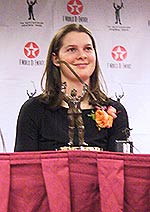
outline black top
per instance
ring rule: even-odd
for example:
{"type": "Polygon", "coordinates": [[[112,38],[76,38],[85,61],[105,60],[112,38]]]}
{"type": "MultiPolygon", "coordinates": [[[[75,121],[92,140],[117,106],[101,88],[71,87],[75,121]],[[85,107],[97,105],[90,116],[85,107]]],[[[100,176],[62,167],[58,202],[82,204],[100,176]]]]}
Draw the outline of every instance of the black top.
{"type": "MultiPolygon", "coordinates": [[[[68,132],[68,127],[67,108],[60,107],[53,109],[48,108],[48,106],[41,102],[37,97],[33,97],[25,102],[21,108],[18,118],[16,136],[16,140],[15,147],[14,151],[35,151],[54,150],[64,146],[68,146],[69,139],[68,132]]],[[[99,131],[94,120],[87,115],[93,110],[89,109],[82,110],[82,115],[84,123],[85,129],[85,142],[88,143],[88,146],[96,147],[100,147],[107,151],[115,151],[115,140],[125,140],[127,137],[125,132],[124,134],[124,130],[129,127],[128,124],[128,118],[127,113],[125,109],[122,104],[116,101],[111,100],[111,106],[115,107],[117,111],[117,118],[114,120],[112,128],[104,128],[99,131]]],[[[78,144],[78,137],[77,129],[75,129],[75,136],[74,141],[76,147],[78,144]]]]}

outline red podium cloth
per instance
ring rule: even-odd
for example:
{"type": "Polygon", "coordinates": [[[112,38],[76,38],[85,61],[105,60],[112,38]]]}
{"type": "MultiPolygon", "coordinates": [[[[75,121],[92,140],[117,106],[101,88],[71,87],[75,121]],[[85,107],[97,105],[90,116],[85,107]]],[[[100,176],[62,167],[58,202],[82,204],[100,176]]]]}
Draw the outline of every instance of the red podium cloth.
{"type": "Polygon", "coordinates": [[[40,152],[0,154],[0,198],[1,202],[0,207],[0,212],[150,212],[150,155],[115,153],[102,152],[82,151],[59,151],[55,152],[40,152]]]}
{"type": "Polygon", "coordinates": [[[9,158],[5,157],[4,157],[5,159],[1,161],[0,162],[0,203],[1,201],[0,208],[0,212],[4,211],[3,212],[7,211],[9,198],[9,194],[10,180],[10,163],[9,158]]]}
{"type": "Polygon", "coordinates": [[[125,194],[124,205],[125,211],[136,212],[150,212],[150,162],[149,158],[150,156],[144,157],[145,156],[141,157],[136,157],[134,161],[130,160],[126,161],[125,168],[125,185],[124,190],[125,194]]]}
{"type": "Polygon", "coordinates": [[[71,211],[70,204],[70,198],[71,200],[70,193],[70,188],[69,175],[69,171],[68,158],[63,158],[59,157],[61,158],[51,158],[50,160],[48,159],[42,159],[42,163],[43,173],[45,181],[45,183],[48,199],[50,211],[53,212],[62,211],[69,212],[71,211]]]}
{"type": "Polygon", "coordinates": [[[113,211],[122,212],[123,210],[124,204],[123,206],[124,194],[124,161],[122,160],[102,159],[98,159],[98,171],[99,183],[101,203],[101,211],[104,212],[108,212],[113,211]]]}

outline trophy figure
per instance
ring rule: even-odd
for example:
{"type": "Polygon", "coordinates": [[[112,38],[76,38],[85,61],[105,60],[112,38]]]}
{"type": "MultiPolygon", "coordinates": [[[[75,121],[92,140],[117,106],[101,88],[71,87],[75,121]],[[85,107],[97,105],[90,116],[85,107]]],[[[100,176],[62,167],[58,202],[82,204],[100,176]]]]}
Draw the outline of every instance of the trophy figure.
{"type": "Polygon", "coordinates": [[[36,87],[35,89],[35,85],[33,81],[30,82],[33,84],[34,90],[33,92],[29,92],[29,90],[26,90],[28,97],[30,98],[34,97],[34,96],[37,92],[36,87]]]}
{"type": "Polygon", "coordinates": [[[63,83],[61,91],[62,91],[63,96],[63,100],[67,103],[69,108],[68,107],[68,112],[69,130],[69,146],[73,146],[74,144],[74,131],[76,126],[78,130],[79,147],[80,146],[88,146],[88,145],[84,140],[84,125],[82,117],[82,112],[80,106],[81,102],[84,98],[86,93],[86,89],[83,89],[82,95],[81,96],[77,96],[77,91],[76,89],[72,89],[71,94],[70,96],[66,94],[66,83],[63,83]]]}

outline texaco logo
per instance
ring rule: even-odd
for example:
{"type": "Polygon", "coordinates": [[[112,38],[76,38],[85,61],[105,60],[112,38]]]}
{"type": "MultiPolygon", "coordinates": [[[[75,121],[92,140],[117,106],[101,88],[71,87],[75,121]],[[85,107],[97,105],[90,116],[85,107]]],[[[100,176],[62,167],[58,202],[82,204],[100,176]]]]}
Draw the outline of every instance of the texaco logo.
{"type": "Polygon", "coordinates": [[[122,60],[126,59],[127,55],[127,53],[126,49],[122,46],[115,46],[112,50],[111,54],[112,54],[113,59],[117,61],[124,61],[122,60]]]}
{"type": "Polygon", "coordinates": [[[81,1],[79,0],[70,0],[67,5],[67,8],[68,12],[72,14],[72,15],[76,15],[80,14],[83,10],[83,5],[81,1]]]}
{"type": "Polygon", "coordinates": [[[32,42],[29,42],[25,45],[24,49],[24,53],[27,57],[31,59],[32,58],[36,58],[39,54],[40,51],[39,47],[36,43],[32,42]]]}

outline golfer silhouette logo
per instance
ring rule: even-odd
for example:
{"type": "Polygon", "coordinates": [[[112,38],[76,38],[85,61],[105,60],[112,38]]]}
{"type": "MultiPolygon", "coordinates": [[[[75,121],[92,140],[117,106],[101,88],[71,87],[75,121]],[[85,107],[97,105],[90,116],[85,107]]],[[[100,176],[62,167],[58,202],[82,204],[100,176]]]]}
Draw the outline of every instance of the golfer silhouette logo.
{"type": "Polygon", "coordinates": [[[119,25],[123,24],[121,22],[120,12],[121,10],[124,6],[122,0],[120,5],[115,3],[113,3],[113,6],[115,10],[115,17],[116,19],[115,24],[121,24],[119,25]]]}
{"type": "Polygon", "coordinates": [[[34,1],[30,0],[31,1],[27,0],[28,8],[28,12],[29,16],[28,20],[32,20],[30,19],[35,20],[34,14],[33,11],[33,7],[36,3],[37,5],[37,0],[34,1]]]}

